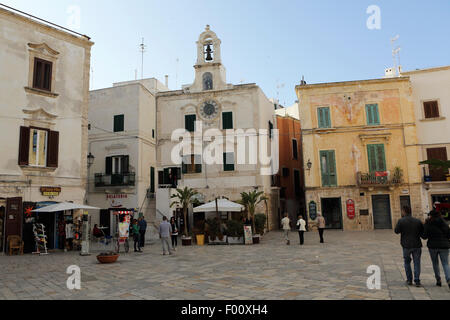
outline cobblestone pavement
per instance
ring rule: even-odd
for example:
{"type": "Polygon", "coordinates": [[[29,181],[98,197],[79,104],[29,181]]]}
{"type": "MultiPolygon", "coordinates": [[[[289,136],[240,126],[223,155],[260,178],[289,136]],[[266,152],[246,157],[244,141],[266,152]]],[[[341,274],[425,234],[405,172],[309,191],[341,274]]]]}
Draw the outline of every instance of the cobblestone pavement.
{"type": "Polygon", "coordinates": [[[260,244],[252,246],[205,246],[179,247],[175,255],[163,257],[159,241],[146,246],[143,254],[136,253],[122,254],[116,264],[102,265],[97,263],[95,253],[85,258],[74,252],[59,252],[44,256],[0,256],[0,299],[115,299],[182,299],[196,300],[201,299],[247,300],[258,299],[300,299],[305,300],[342,299],[351,300],[374,299],[391,299],[450,300],[450,289],[446,286],[436,288],[428,251],[424,248],[422,259],[422,288],[409,287],[404,284],[405,278],[399,238],[390,231],[359,232],[325,231],[325,244],[319,244],[317,232],[307,232],[305,246],[299,246],[297,233],[291,233],[291,246],[284,245],[282,233],[272,232],[264,236],[260,244]],[[81,290],[69,291],[66,286],[66,268],[71,265],[80,265],[82,275],[81,290]],[[366,285],[367,275],[366,270],[369,265],[378,265],[381,269],[382,290],[368,290],[366,285]]]}

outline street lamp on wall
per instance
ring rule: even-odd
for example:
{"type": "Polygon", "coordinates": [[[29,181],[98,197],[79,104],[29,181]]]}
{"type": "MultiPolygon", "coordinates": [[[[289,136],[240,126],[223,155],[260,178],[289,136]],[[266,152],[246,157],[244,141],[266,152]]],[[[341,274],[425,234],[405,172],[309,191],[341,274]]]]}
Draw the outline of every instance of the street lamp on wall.
{"type": "Polygon", "coordinates": [[[312,161],[311,163],[310,158],[307,163],[307,170],[311,170],[312,166],[312,161]]]}
{"type": "Polygon", "coordinates": [[[87,161],[88,167],[91,167],[94,162],[95,158],[92,154],[91,151],[87,157],[87,161]]]}

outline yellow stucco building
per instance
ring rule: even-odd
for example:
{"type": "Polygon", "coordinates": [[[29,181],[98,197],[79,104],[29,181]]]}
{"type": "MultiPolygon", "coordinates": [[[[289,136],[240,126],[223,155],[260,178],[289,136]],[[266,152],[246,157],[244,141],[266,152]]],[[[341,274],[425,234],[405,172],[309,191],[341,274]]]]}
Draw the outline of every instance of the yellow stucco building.
{"type": "Polygon", "coordinates": [[[299,104],[300,119],[302,127],[306,196],[309,224],[314,223],[318,211],[326,218],[327,228],[353,230],[392,229],[401,216],[401,207],[410,206],[414,216],[422,218],[421,205],[421,176],[414,111],[410,81],[408,77],[393,78],[308,85],[304,83],[296,87],[299,104]]]}

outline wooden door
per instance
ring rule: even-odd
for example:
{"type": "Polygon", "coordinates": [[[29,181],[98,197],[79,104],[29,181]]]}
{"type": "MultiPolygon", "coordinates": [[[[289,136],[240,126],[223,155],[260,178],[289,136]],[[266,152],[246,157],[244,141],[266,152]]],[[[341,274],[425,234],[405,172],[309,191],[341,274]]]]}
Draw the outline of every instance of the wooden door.
{"type": "Polygon", "coordinates": [[[21,196],[16,198],[9,198],[7,199],[5,219],[5,241],[7,241],[8,236],[13,235],[17,235],[21,237],[22,235],[22,200],[21,196]]]}

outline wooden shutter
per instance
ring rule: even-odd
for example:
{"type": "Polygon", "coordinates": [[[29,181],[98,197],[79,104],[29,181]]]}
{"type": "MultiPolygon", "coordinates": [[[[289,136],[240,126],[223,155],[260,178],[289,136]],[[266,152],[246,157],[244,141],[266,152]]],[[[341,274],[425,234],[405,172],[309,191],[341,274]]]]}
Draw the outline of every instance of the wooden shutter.
{"type": "Polygon", "coordinates": [[[367,124],[370,125],[378,125],[380,122],[379,118],[379,114],[378,105],[376,104],[372,104],[370,105],[366,105],[367,124]]]}
{"type": "Polygon", "coordinates": [[[386,167],[385,152],[384,145],[380,144],[378,145],[376,145],[376,149],[377,165],[377,171],[385,171],[387,170],[386,167]]]}
{"type": "Polygon", "coordinates": [[[155,193],[155,169],[156,168],[152,167],[150,169],[150,191],[151,193],[155,193]]]}
{"type": "Polygon", "coordinates": [[[386,171],[386,163],[384,145],[382,144],[375,144],[373,145],[367,145],[368,158],[369,164],[369,170],[371,173],[375,172],[386,171]]]}
{"type": "Polygon", "coordinates": [[[59,150],[59,132],[55,131],[49,131],[48,134],[48,139],[47,160],[47,167],[52,168],[57,168],[58,166],[59,150]]]}
{"type": "Polygon", "coordinates": [[[330,110],[329,108],[324,108],[325,125],[326,128],[331,128],[330,110]]]}
{"type": "Polygon", "coordinates": [[[114,127],[113,131],[116,132],[120,132],[124,131],[124,115],[118,115],[114,116],[114,127]]]}
{"type": "Polygon", "coordinates": [[[324,123],[323,108],[319,108],[317,109],[318,111],[318,124],[319,128],[323,128],[325,127],[324,123]]]}
{"type": "MultiPolygon", "coordinates": [[[[445,147],[441,147],[443,148],[427,148],[427,159],[430,160],[439,160],[446,161],[448,160],[447,155],[447,151],[445,147]]],[[[442,168],[438,168],[430,166],[429,167],[429,173],[432,177],[432,181],[445,181],[446,179],[446,175],[449,171],[442,168]]]]}
{"type": "Polygon", "coordinates": [[[438,101],[428,101],[428,102],[424,102],[424,108],[425,118],[435,118],[439,117],[438,101]]]}
{"type": "Polygon", "coordinates": [[[105,174],[107,175],[111,175],[112,173],[112,157],[106,157],[105,160],[105,174]]]}
{"type": "Polygon", "coordinates": [[[121,169],[123,174],[128,174],[129,172],[129,155],[126,155],[121,157],[121,169]]]}
{"type": "Polygon", "coordinates": [[[375,145],[367,145],[368,158],[369,168],[369,172],[375,172],[377,171],[376,154],[376,150],[375,145]]]}
{"type": "Polygon", "coordinates": [[[366,105],[367,124],[369,125],[373,124],[372,106],[373,105],[366,105]]]}
{"type": "Polygon", "coordinates": [[[45,61],[43,65],[43,89],[46,90],[51,91],[51,87],[52,71],[52,62],[48,61],[45,61]]]}
{"type": "Polygon", "coordinates": [[[185,129],[190,132],[194,132],[195,131],[195,127],[196,115],[185,115],[185,129]]]}
{"type": "Polygon", "coordinates": [[[297,140],[293,139],[292,142],[293,159],[297,160],[298,158],[298,147],[297,140]]]}
{"type": "Polygon", "coordinates": [[[29,163],[29,154],[30,134],[30,128],[28,127],[22,127],[24,126],[20,127],[19,150],[18,163],[21,166],[27,166],[29,163]]]}
{"type": "Polygon", "coordinates": [[[329,185],[332,186],[336,186],[337,184],[336,166],[335,153],[333,150],[329,150],[331,151],[328,151],[328,165],[329,181],[329,185]]]}
{"type": "Polygon", "coordinates": [[[222,119],[223,121],[222,125],[223,129],[233,129],[233,121],[232,112],[223,112],[222,115],[222,119]]]}
{"type": "Polygon", "coordinates": [[[328,162],[328,152],[326,151],[320,151],[320,155],[321,171],[322,182],[322,186],[328,186],[330,185],[329,181],[328,162]]]}

